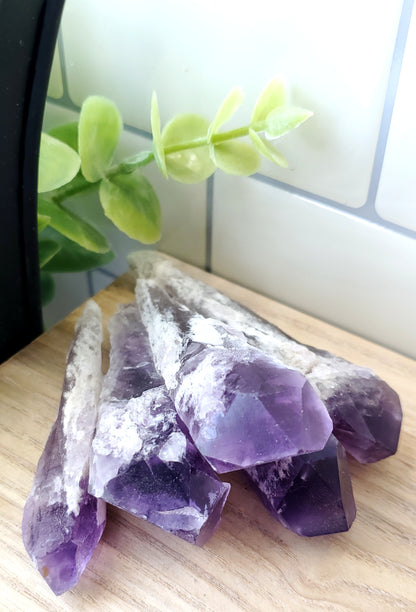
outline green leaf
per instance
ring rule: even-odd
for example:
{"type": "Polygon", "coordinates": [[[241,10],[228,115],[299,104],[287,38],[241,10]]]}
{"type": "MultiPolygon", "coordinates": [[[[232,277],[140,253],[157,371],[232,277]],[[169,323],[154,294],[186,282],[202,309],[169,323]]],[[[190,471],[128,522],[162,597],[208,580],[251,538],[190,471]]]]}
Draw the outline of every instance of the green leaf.
{"type": "Polygon", "coordinates": [[[256,172],[260,164],[260,158],[257,152],[248,144],[244,142],[234,141],[221,143],[217,145],[211,146],[211,155],[213,160],[220,169],[229,174],[243,176],[247,176],[256,172]]]}
{"type": "Polygon", "coordinates": [[[153,151],[156,163],[159,169],[165,178],[168,178],[168,174],[166,164],[164,151],[163,147],[160,123],[160,117],[159,112],[156,92],[153,91],[151,103],[151,126],[153,138],[153,151]]]}
{"type": "Polygon", "coordinates": [[[50,303],[54,297],[55,293],[55,284],[53,278],[51,274],[42,270],[40,273],[40,280],[41,302],[43,307],[50,303]]]}
{"type": "Polygon", "coordinates": [[[37,213],[37,219],[38,233],[42,232],[49,224],[50,220],[50,217],[46,215],[41,214],[37,213]]]}
{"type": "Polygon", "coordinates": [[[113,102],[103,97],[97,96],[90,96],[84,102],[82,106],[79,121],[79,128],[78,141],[82,172],[86,180],[90,182],[95,182],[104,177],[105,173],[111,162],[116,148],[122,128],[122,119],[119,110],[113,102]]]}
{"type": "Polygon", "coordinates": [[[153,243],[159,240],[161,231],[161,213],[158,198],[149,181],[142,175],[130,175],[118,175],[109,180],[102,181],[99,190],[99,196],[105,214],[117,227],[131,238],[138,240],[143,243],[153,243]]]}
{"type": "Polygon", "coordinates": [[[244,95],[243,90],[239,87],[234,87],[229,93],[221,105],[214,119],[209,127],[208,134],[208,141],[210,142],[212,137],[226,121],[228,121],[235,112],[242,104],[244,95]]]}
{"type": "Polygon", "coordinates": [[[66,238],[48,226],[44,231],[43,235],[59,244],[60,249],[56,255],[45,265],[44,270],[53,273],[72,273],[90,270],[100,266],[104,266],[114,259],[114,252],[111,250],[104,254],[94,253],[85,249],[74,242],[66,238]]]}
{"type": "Polygon", "coordinates": [[[71,240],[91,251],[99,253],[104,253],[110,250],[109,245],[105,237],[87,222],[63,206],[40,198],[38,200],[38,213],[49,216],[49,225],[56,230],[71,240]]]}
{"type": "Polygon", "coordinates": [[[43,268],[56,254],[60,249],[59,244],[53,240],[45,239],[40,239],[38,244],[39,250],[39,264],[40,268],[43,268]]]}
{"type": "Polygon", "coordinates": [[[279,166],[287,168],[288,167],[288,163],[284,156],[273,147],[270,142],[265,139],[261,137],[253,130],[249,128],[249,135],[254,145],[259,152],[279,166]]]}
{"type": "Polygon", "coordinates": [[[264,128],[265,132],[269,137],[274,138],[280,137],[298,126],[312,116],[312,112],[306,109],[295,107],[282,106],[270,112],[265,121],[264,128]]]}
{"type": "MultiPolygon", "coordinates": [[[[169,175],[176,180],[183,183],[192,184],[202,181],[209,177],[215,170],[216,166],[211,160],[208,146],[202,146],[179,151],[165,155],[166,165],[169,175]]],[[[165,127],[162,134],[162,143],[165,149],[176,145],[206,137],[209,125],[209,121],[203,117],[193,114],[183,114],[176,117],[169,122],[165,127]]]]}
{"type": "Polygon", "coordinates": [[[38,186],[38,192],[42,193],[56,189],[71,181],[78,172],[80,165],[80,159],[77,153],[67,145],[60,141],[45,133],[41,133],[41,137],[39,157],[38,186]]]}
{"type": "Polygon", "coordinates": [[[71,122],[66,124],[52,128],[48,133],[53,137],[63,142],[69,146],[77,152],[78,152],[78,122],[71,122]]]}
{"type": "Polygon", "coordinates": [[[283,79],[273,78],[266,86],[261,93],[256,102],[251,119],[251,125],[265,120],[271,111],[285,104],[286,104],[286,85],[283,79]]]}

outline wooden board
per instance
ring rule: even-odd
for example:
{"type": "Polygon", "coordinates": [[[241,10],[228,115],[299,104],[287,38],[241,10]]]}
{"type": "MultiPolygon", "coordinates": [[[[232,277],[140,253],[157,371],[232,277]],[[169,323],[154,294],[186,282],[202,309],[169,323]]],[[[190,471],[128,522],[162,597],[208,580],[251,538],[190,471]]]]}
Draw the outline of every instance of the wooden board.
{"type": "MultiPolygon", "coordinates": [[[[292,534],[273,519],[237,473],[226,478],[233,484],[219,529],[203,548],[196,547],[124,512],[109,507],[107,526],[102,539],[77,587],[57,599],[32,565],[23,547],[20,528],[23,506],[30,489],[36,465],[56,414],[61,392],[66,352],[71,341],[74,323],[80,313],[79,309],[23,350],[0,368],[0,452],[1,466],[0,493],[0,609],[18,611],[49,610],[53,611],[126,610],[153,611],[211,610],[223,612],[283,610],[416,610],[416,362],[211,275],[183,264],[182,269],[205,280],[270,320],[301,341],[329,350],[359,364],[371,367],[400,393],[404,411],[403,429],[398,454],[374,465],[363,466],[351,460],[350,464],[357,507],[357,519],[348,533],[309,539],[292,534]]],[[[96,297],[106,320],[115,312],[117,304],[133,300],[133,280],[126,274],[96,297]]]]}

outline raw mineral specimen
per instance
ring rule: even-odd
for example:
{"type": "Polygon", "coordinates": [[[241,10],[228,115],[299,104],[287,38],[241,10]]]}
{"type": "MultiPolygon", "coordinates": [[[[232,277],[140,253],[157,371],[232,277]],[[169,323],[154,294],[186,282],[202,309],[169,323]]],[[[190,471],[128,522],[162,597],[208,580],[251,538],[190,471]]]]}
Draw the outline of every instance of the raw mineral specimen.
{"type": "Polygon", "coordinates": [[[136,295],[144,324],[147,329],[156,367],[163,377],[180,418],[187,428],[198,450],[218,472],[226,472],[286,457],[322,449],[326,443],[332,430],[332,423],[322,402],[302,374],[283,365],[247,343],[243,334],[230,329],[218,322],[193,313],[173,300],[152,280],[137,280],[136,295]]]}
{"type": "Polygon", "coordinates": [[[147,335],[135,303],[120,307],[109,323],[111,341],[110,366],[104,379],[96,431],[92,446],[89,489],[91,493],[192,543],[201,545],[211,536],[218,524],[230,488],[229,484],[221,482],[210,466],[201,456],[190,439],[179,427],[175,409],[160,375],[156,372],[152,359],[147,335]]]}
{"type": "Polygon", "coordinates": [[[254,487],[266,507],[282,524],[299,535],[312,536],[336,533],[348,530],[355,518],[356,510],[345,452],[341,445],[332,434],[323,450],[317,452],[279,460],[279,461],[250,468],[246,472],[254,487]]]}
{"type": "Polygon", "coordinates": [[[296,368],[303,373],[324,402],[333,421],[335,435],[349,453],[359,461],[365,463],[373,462],[396,453],[400,432],[402,415],[399,397],[389,386],[368,368],[360,367],[327,352],[300,344],[273,325],[211,287],[182,273],[168,260],[158,253],[146,251],[132,254],[129,258],[130,265],[140,277],[156,279],[159,284],[168,294],[203,316],[215,318],[243,333],[250,344],[292,368],[296,368]]]}
{"type": "Polygon", "coordinates": [[[24,545],[37,568],[55,594],[59,595],[71,588],[77,583],[101,536],[105,525],[105,502],[98,500],[87,492],[89,455],[96,419],[96,408],[101,386],[101,348],[102,336],[101,313],[95,302],[89,301],[75,328],[75,336],[67,357],[67,363],[62,396],[57,419],[53,426],[37,467],[32,489],[24,508],[22,527],[24,545]]]}

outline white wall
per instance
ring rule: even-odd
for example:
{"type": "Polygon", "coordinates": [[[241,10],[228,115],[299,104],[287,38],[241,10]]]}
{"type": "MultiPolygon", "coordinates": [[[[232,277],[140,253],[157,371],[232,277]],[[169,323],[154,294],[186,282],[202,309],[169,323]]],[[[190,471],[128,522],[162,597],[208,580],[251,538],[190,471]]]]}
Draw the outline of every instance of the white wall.
{"type": "MultiPolygon", "coordinates": [[[[416,58],[416,21],[411,0],[352,0],[342,3],[329,0],[258,1],[254,4],[233,1],[159,0],[66,0],[59,49],[51,79],[45,129],[74,117],[87,94],[105,94],[120,106],[126,127],[118,156],[150,147],[150,93],[157,90],[163,123],[178,112],[196,112],[212,117],[227,92],[235,85],[243,86],[247,98],[235,121],[247,124],[256,97],[266,82],[276,74],[286,74],[293,103],[312,109],[315,116],[294,133],[282,138],[279,147],[291,164],[286,171],[265,162],[258,174],[249,178],[236,178],[217,173],[204,185],[186,186],[163,179],[154,168],[146,169],[160,197],[163,213],[163,236],[158,248],[397,350],[416,356],[416,207],[414,89],[416,58]]],[[[45,310],[48,324],[65,315],[65,291],[79,302],[109,282],[111,274],[119,274],[126,268],[125,254],[137,246],[104,223],[119,257],[104,270],[93,272],[82,283],[73,278],[59,278],[59,300],[45,310]]]]}

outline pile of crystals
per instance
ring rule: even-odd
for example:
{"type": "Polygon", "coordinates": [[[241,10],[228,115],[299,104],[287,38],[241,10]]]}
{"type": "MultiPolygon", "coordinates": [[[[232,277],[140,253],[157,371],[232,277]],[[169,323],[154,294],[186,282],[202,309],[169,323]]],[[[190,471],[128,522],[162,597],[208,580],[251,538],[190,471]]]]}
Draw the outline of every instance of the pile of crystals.
{"type": "Polygon", "coordinates": [[[327,353],[301,344],[225,295],[179,271],[170,260],[155,252],[141,251],[128,258],[137,278],[135,303],[121,306],[110,322],[110,367],[103,378],[101,371],[102,322],[99,307],[90,300],[76,326],[74,339],[69,352],[59,412],[38,465],[33,486],[25,506],[22,526],[24,545],[39,571],[57,595],[76,585],[104,530],[106,501],[192,543],[202,545],[217,528],[230,486],[217,475],[242,469],[264,504],[283,525],[300,535],[313,536],[348,531],[356,512],[345,451],[364,464],[392,455],[397,449],[402,417],[398,395],[371,371],[327,353]]]}

